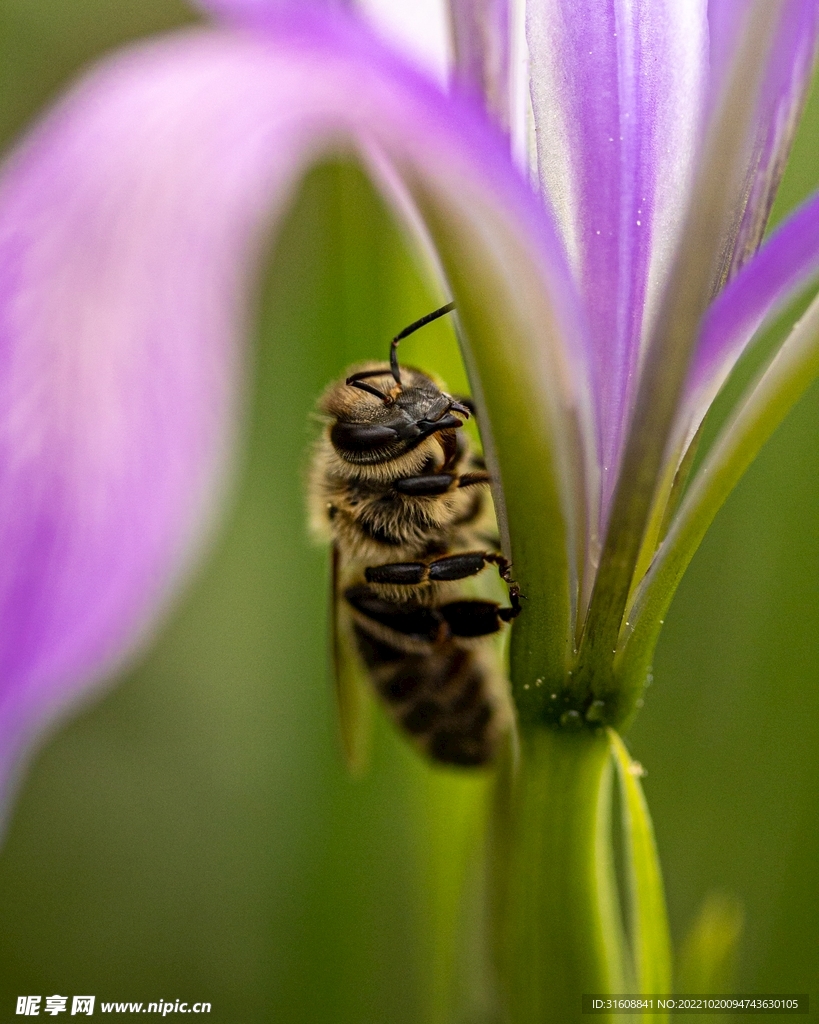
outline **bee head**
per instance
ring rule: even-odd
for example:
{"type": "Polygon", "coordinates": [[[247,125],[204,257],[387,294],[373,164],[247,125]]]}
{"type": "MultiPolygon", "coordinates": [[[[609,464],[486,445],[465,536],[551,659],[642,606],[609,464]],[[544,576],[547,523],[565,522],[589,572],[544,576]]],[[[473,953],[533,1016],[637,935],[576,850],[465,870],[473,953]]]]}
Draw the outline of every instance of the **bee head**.
{"type": "Polygon", "coordinates": [[[390,367],[363,369],[332,389],[325,399],[325,411],[336,418],[330,429],[330,439],[339,456],[346,461],[359,464],[371,464],[393,460],[417,447],[423,441],[434,434],[459,428],[470,414],[466,407],[441,390],[433,380],[418,370],[405,368],[402,383],[396,383],[392,377],[390,367]]]}
{"type": "Polygon", "coordinates": [[[454,432],[469,415],[468,409],[441,390],[433,380],[419,370],[404,368],[404,378],[398,362],[397,349],[400,340],[456,308],[453,303],[449,303],[407,326],[391,341],[389,364],[368,364],[347,377],[343,385],[332,389],[323,402],[324,411],[336,417],[330,432],[330,439],[336,451],[345,461],[360,464],[375,464],[393,460],[413,450],[427,438],[437,434],[445,451],[455,449],[454,432]]]}

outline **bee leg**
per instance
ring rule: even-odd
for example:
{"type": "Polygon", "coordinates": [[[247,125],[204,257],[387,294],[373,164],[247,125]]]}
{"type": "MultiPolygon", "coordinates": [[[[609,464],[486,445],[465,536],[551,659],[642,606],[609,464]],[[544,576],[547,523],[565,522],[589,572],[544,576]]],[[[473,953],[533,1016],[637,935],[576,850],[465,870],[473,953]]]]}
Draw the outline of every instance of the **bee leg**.
{"type": "Polygon", "coordinates": [[[485,556],[486,561],[497,566],[501,578],[508,586],[511,609],[501,609],[506,613],[503,620],[508,621],[518,616],[522,609],[520,602],[521,597],[519,585],[511,576],[512,565],[506,557],[499,553],[490,553],[485,556]]]}
{"type": "Polygon", "coordinates": [[[411,585],[423,583],[427,580],[428,567],[425,563],[401,562],[365,568],[365,578],[368,583],[411,585]]]}
{"type": "Polygon", "coordinates": [[[489,563],[498,566],[500,576],[508,586],[511,607],[505,610],[504,622],[515,617],[521,612],[519,587],[511,576],[511,564],[502,554],[490,552],[465,552],[438,558],[427,564],[420,562],[401,562],[365,568],[365,578],[368,583],[411,585],[432,582],[457,581],[476,575],[489,563]]]}
{"type": "Polygon", "coordinates": [[[438,559],[430,563],[427,578],[431,580],[458,580],[477,574],[486,564],[493,564],[497,566],[502,580],[508,585],[511,608],[506,610],[506,620],[516,617],[521,611],[519,586],[511,577],[512,564],[502,554],[494,552],[468,552],[438,559]]]}
{"type": "Polygon", "coordinates": [[[459,476],[457,486],[460,488],[483,484],[488,484],[491,480],[489,473],[484,471],[476,471],[463,474],[459,476]]]}
{"type": "Polygon", "coordinates": [[[414,585],[433,581],[455,581],[477,575],[494,556],[487,555],[482,552],[466,552],[439,558],[427,564],[419,562],[393,563],[365,568],[365,579],[369,583],[414,585]]]}
{"type": "Polygon", "coordinates": [[[438,558],[430,563],[428,569],[428,579],[436,581],[451,581],[464,579],[476,575],[492,560],[494,556],[481,552],[465,552],[438,558]]]}
{"type": "Polygon", "coordinates": [[[476,413],[476,408],[473,400],[466,396],[456,395],[452,396],[457,403],[467,409],[470,415],[474,416],[476,413]]]}
{"type": "Polygon", "coordinates": [[[448,492],[457,478],[451,474],[443,473],[407,477],[397,480],[394,484],[395,490],[402,494],[414,496],[438,496],[448,492]]]}
{"type": "Polygon", "coordinates": [[[394,603],[384,600],[365,585],[356,585],[347,589],[344,594],[345,599],[357,615],[358,623],[366,629],[370,626],[369,632],[373,632],[372,624],[383,626],[395,634],[412,637],[416,640],[423,640],[433,643],[438,639],[443,623],[442,616],[434,609],[394,603]]]}
{"type": "Polygon", "coordinates": [[[499,631],[508,617],[503,614],[509,610],[500,608],[495,602],[480,600],[461,600],[441,605],[438,610],[446,622],[452,634],[457,637],[468,638],[490,635],[499,631]]]}

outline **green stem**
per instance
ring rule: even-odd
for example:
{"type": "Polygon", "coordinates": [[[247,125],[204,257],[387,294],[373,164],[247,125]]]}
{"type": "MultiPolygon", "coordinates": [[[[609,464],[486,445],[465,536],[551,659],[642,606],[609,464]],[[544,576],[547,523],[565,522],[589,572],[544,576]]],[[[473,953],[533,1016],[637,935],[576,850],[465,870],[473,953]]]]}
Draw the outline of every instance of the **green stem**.
{"type": "Polygon", "coordinates": [[[581,1012],[582,994],[624,992],[624,950],[611,858],[611,750],[608,735],[584,730],[575,734],[542,728],[523,735],[519,765],[501,785],[496,816],[494,875],[496,899],[496,950],[510,1024],[568,1024],[585,1020],[581,1012]]]}
{"type": "Polygon", "coordinates": [[[580,470],[583,460],[572,400],[565,390],[570,379],[561,350],[561,324],[549,289],[545,287],[539,255],[525,249],[513,224],[491,214],[491,209],[467,194],[461,206],[421,181],[408,178],[415,201],[433,238],[455,300],[464,337],[464,353],[487,462],[496,485],[493,495],[504,553],[513,561],[515,578],[525,598],[525,612],[515,624],[513,689],[518,718],[523,724],[542,721],[548,692],[564,682],[572,660],[574,567],[577,538],[585,534],[580,470]],[[515,525],[514,544],[508,531],[515,525]]]}

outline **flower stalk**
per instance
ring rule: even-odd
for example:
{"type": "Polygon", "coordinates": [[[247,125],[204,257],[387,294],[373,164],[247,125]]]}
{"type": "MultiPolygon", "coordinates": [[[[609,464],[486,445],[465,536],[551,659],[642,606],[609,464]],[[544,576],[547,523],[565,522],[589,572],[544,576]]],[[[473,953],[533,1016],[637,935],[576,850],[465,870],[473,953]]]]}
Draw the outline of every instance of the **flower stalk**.
{"type": "Polygon", "coordinates": [[[612,763],[609,737],[603,732],[564,733],[551,728],[528,732],[522,742],[520,765],[512,785],[500,783],[494,848],[497,903],[496,940],[502,983],[512,1024],[560,1024],[581,1019],[581,995],[626,991],[627,966],[614,878],[611,845],[612,763]]]}

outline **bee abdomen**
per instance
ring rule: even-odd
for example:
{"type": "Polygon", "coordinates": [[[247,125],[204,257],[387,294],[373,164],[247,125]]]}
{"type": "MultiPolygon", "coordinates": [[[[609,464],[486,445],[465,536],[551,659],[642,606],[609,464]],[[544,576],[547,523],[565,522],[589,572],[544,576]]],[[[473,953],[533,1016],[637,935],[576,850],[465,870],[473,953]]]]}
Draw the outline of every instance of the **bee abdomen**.
{"type": "Polygon", "coordinates": [[[427,653],[409,653],[381,638],[377,638],[357,623],[355,630],[358,645],[379,694],[400,726],[407,732],[438,762],[464,766],[477,766],[489,763],[494,757],[499,732],[495,702],[491,693],[489,676],[479,654],[453,640],[432,646],[427,653]]]}

